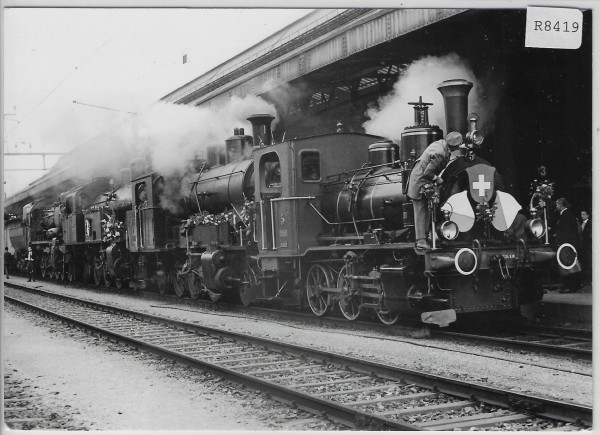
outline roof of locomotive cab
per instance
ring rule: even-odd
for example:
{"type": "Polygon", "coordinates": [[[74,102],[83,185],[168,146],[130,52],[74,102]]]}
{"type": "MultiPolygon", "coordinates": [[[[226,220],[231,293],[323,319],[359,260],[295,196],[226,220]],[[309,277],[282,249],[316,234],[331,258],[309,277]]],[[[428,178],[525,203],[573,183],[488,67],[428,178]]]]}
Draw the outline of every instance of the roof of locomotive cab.
{"type": "MultiPolygon", "coordinates": [[[[258,152],[258,154],[270,152],[278,148],[290,146],[297,146],[301,147],[308,143],[312,143],[319,141],[326,143],[332,138],[340,139],[344,138],[354,138],[358,137],[367,138],[372,138],[373,143],[383,140],[388,140],[384,137],[365,133],[351,132],[336,133],[331,133],[308,136],[294,138],[260,147],[253,150],[253,159],[258,152]]],[[[340,143],[337,139],[335,142],[340,143]]]]}

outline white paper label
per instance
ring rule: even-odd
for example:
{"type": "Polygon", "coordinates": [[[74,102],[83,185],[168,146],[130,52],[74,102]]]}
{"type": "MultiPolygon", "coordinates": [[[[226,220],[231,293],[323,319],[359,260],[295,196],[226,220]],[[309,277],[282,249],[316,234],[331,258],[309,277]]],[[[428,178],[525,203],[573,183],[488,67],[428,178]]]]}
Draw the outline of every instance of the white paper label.
{"type": "Polygon", "coordinates": [[[559,8],[535,7],[527,7],[525,47],[539,48],[577,49],[581,46],[582,36],[582,11],[577,9],[559,8]]]}

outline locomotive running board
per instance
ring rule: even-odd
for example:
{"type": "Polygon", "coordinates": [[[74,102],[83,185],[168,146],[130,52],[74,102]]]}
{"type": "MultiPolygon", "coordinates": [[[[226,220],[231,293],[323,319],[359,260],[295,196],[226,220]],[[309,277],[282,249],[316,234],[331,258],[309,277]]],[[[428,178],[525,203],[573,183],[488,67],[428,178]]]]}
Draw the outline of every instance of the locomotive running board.
{"type": "Polygon", "coordinates": [[[421,313],[421,321],[424,323],[435,324],[441,327],[447,327],[451,323],[456,321],[456,311],[453,309],[446,309],[437,311],[425,312],[421,313]]]}

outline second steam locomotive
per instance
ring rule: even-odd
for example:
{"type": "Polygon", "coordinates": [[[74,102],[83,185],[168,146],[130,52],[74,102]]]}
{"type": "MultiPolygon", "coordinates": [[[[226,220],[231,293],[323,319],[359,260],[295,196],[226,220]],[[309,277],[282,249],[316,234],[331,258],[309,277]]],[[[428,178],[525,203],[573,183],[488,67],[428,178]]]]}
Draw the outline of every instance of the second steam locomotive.
{"type": "Polygon", "coordinates": [[[19,250],[33,245],[38,259],[39,273],[60,279],[85,281],[108,286],[154,289],[197,298],[201,295],[247,304],[263,300],[281,300],[284,304],[306,307],[320,317],[336,306],[349,321],[371,311],[385,324],[393,324],[400,316],[419,315],[424,322],[445,326],[462,313],[510,310],[541,299],[542,285],[557,262],[566,271],[575,264],[577,252],[570,246],[552,249],[546,231],[544,201],[522,213],[520,204],[504,189],[501,176],[491,164],[475,154],[483,138],[477,127],[477,115],[468,115],[467,96],[473,84],[463,80],[449,80],[437,86],[444,98],[447,132],[459,132],[464,141],[459,155],[444,169],[442,186],[427,185],[425,191],[432,218],[428,223],[432,247],[419,256],[414,249],[414,218],[412,204],[405,191],[413,163],[430,143],[444,136],[438,127],[429,125],[427,103],[414,103],[415,125],[404,129],[400,146],[383,138],[366,134],[340,132],[273,143],[270,114],[249,117],[253,127],[252,137],[237,128],[222,149],[212,149],[194,175],[189,196],[171,197],[167,206],[164,176],[152,170],[146,159],[135,159],[117,183],[105,177],[74,187],[55,198],[38,198],[22,208],[22,216],[6,223],[12,245],[19,250]]]}

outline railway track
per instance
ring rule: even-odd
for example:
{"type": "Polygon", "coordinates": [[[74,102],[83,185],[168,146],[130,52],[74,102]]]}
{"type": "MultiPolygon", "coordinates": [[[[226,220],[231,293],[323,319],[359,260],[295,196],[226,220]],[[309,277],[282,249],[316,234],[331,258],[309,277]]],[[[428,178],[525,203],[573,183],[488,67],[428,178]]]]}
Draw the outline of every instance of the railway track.
{"type": "MultiPolygon", "coordinates": [[[[137,296],[164,302],[173,302],[179,304],[188,304],[192,307],[198,307],[217,312],[232,312],[246,315],[257,315],[283,321],[298,321],[325,326],[362,331],[369,331],[376,327],[380,331],[389,331],[392,338],[399,335],[414,338],[432,337],[452,340],[454,342],[475,343],[521,351],[591,361],[593,340],[591,330],[532,325],[528,324],[504,326],[498,330],[472,328],[468,330],[459,331],[435,328],[428,328],[417,322],[406,321],[394,326],[385,326],[376,320],[359,320],[351,322],[343,318],[332,315],[318,318],[311,313],[257,306],[246,307],[223,302],[215,303],[207,300],[178,298],[174,295],[163,295],[147,292],[137,292],[137,296]]],[[[94,291],[113,292],[124,295],[132,295],[131,291],[92,286],[94,291]]]]}
{"type": "MultiPolygon", "coordinates": [[[[238,313],[244,317],[255,316],[282,321],[302,321],[309,324],[365,332],[373,331],[375,327],[378,332],[385,331],[389,333],[392,340],[397,337],[422,338],[430,337],[450,340],[455,342],[485,344],[491,347],[524,352],[591,361],[592,357],[593,338],[591,330],[534,325],[524,323],[516,324],[520,319],[515,318],[515,322],[497,329],[483,328],[472,328],[460,331],[451,329],[429,328],[418,322],[407,319],[399,324],[391,326],[384,326],[376,319],[369,319],[350,321],[334,314],[318,318],[311,313],[296,310],[276,309],[263,306],[252,306],[248,307],[222,302],[215,303],[208,300],[183,298],[168,294],[162,295],[150,292],[135,292],[136,296],[157,301],[188,305],[192,308],[200,308],[219,313],[238,313]]],[[[130,296],[132,291],[105,287],[98,288],[94,285],[82,285],[91,290],[130,296]]],[[[9,286],[15,283],[5,283],[9,286]]]]}
{"type": "Polygon", "coordinates": [[[587,407],[538,398],[441,377],[388,366],[278,342],[194,325],[39,291],[33,294],[23,290],[12,290],[4,296],[9,301],[44,313],[89,330],[185,364],[214,371],[246,387],[260,390],[285,403],[352,428],[406,430],[494,429],[505,430],[540,428],[574,430],[592,426],[592,409],[587,407]]]}
{"type": "Polygon", "coordinates": [[[588,330],[543,326],[545,327],[528,325],[520,328],[512,328],[503,332],[473,333],[435,330],[430,334],[434,337],[442,337],[460,341],[479,342],[492,345],[509,347],[513,349],[520,349],[530,352],[535,351],[547,354],[587,360],[592,361],[592,331],[588,330]]]}

